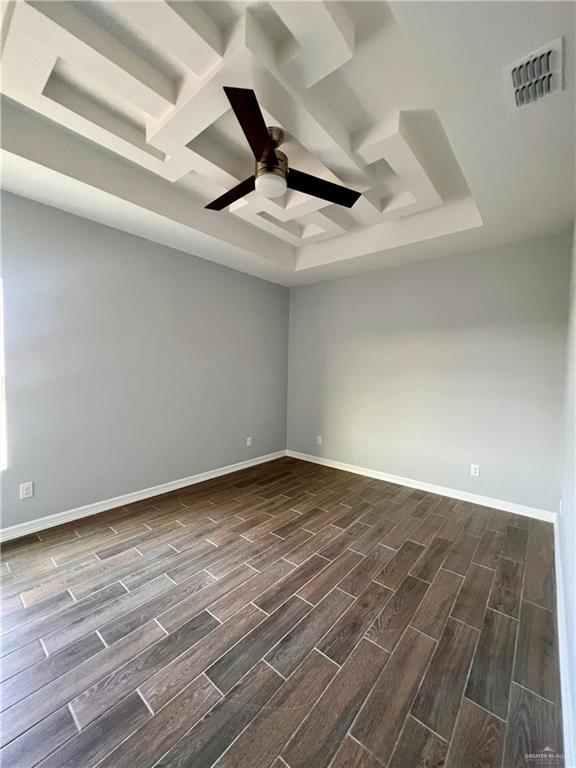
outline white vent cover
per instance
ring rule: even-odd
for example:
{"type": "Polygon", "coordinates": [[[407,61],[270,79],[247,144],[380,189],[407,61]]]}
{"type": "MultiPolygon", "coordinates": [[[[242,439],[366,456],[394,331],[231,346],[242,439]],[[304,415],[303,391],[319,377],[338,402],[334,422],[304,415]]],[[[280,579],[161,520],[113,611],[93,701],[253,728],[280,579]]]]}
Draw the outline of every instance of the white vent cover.
{"type": "Polygon", "coordinates": [[[532,52],[506,67],[503,74],[507,95],[510,105],[515,108],[522,107],[536,102],[554,92],[563,89],[564,85],[563,76],[563,39],[561,38],[532,52]]]}

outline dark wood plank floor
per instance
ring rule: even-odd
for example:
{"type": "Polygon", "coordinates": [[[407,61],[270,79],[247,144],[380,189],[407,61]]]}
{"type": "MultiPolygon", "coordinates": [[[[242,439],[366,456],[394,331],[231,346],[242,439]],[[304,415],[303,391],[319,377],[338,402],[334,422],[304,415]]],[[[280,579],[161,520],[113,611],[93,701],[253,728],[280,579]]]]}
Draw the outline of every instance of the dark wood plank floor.
{"type": "Polygon", "coordinates": [[[14,768],[153,768],[419,768],[533,768],[526,754],[562,749],[556,630],[552,528],[545,523],[286,458],[63,526],[4,545],[2,573],[2,764],[14,768]]]}

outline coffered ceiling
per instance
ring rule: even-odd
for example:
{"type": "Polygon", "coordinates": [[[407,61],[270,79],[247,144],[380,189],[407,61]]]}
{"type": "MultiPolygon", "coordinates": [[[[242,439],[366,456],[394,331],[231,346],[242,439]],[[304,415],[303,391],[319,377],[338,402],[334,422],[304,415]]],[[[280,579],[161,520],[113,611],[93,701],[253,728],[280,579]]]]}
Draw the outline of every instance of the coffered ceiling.
{"type": "Polygon", "coordinates": [[[155,0],[100,2],[11,1],[4,4],[2,26],[2,125],[3,185],[6,189],[133,233],[277,282],[296,284],[566,229],[573,219],[574,88],[572,67],[566,66],[566,88],[537,103],[515,110],[506,97],[501,71],[510,62],[563,35],[567,62],[573,62],[573,3],[502,3],[264,2],[163,2],[155,0]],[[283,146],[291,166],[363,192],[351,211],[291,190],[281,199],[266,199],[253,192],[223,212],[205,211],[205,204],[253,173],[253,159],[223,91],[225,85],[254,88],[268,125],[282,125],[288,137],[283,146]]]}

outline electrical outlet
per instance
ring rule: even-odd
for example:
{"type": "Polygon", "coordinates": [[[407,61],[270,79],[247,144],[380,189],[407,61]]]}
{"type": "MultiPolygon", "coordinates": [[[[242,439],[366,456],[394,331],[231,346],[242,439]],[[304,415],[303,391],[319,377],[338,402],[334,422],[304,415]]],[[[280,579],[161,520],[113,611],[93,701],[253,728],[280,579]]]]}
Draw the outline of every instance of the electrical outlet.
{"type": "Polygon", "coordinates": [[[33,481],[28,481],[30,482],[21,483],[19,487],[19,496],[20,500],[28,499],[34,497],[34,485],[33,481]]]}
{"type": "Polygon", "coordinates": [[[322,445],[322,435],[317,435],[316,438],[316,444],[318,445],[322,445]]]}
{"type": "Polygon", "coordinates": [[[252,436],[248,436],[247,438],[246,436],[246,447],[252,447],[252,436]]]}
{"type": "Polygon", "coordinates": [[[480,475],[480,465],[476,464],[471,464],[470,467],[470,475],[473,477],[479,477],[480,475]]]}

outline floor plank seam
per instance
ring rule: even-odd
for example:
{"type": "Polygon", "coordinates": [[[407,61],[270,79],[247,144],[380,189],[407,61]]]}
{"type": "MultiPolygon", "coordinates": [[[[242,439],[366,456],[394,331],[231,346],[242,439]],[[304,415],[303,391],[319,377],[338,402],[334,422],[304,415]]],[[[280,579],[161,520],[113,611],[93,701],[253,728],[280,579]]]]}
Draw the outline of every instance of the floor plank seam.
{"type": "MultiPolygon", "coordinates": [[[[362,639],[376,646],[381,650],[386,651],[387,653],[391,653],[376,641],[367,636],[366,632],[362,637],[361,639],[362,639]]],[[[366,631],[367,633],[370,628],[370,627],[366,631]]]]}
{"type": "Polygon", "coordinates": [[[464,695],[463,699],[470,702],[475,706],[481,709],[492,717],[493,717],[505,724],[507,723],[507,720],[498,715],[477,702],[465,695],[464,695]]]}
{"type": "MultiPolygon", "coordinates": [[[[351,733],[352,727],[347,732],[346,736],[357,744],[364,750],[380,765],[384,768],[387,764],[382,761],[378,756],[367,747],[351,733]]],[[[335,754],[333,759],[330,764],[329,768],[335,760],[338,754],[338,750],[335,754]]]]}
{"type": "MultiPolygon", "coordinates": [[[[514,648],[511,669],[511,677],[508,692],[508,702],[506,716],[507,725],[510,720],[511,699],[512,685],[514,681],[514,676],[516,664],[519,638],[520,633],[518,624],[514,645],[514,648]]],[[[519,618],[521,613],[521,608],[524,595],[526,573],[527,569],[523,569],[521,586],[519,598],[519,618]]],[[[506,729],[504,745],[501,758],[501,768],[507,768],[504,764],[506,749],[506,740],[508,736],[508,729],[506,729]]]]}
{"type": "MultiPolygon", "coordinates": [[[[296,593],[296,594],[291,596],[291,597],[294,596],[298,597],[298,598],[309,605],[313,608],[315,607],[315,604],[312,603],[301,596],[300,594],[296,593]]],[[[286,598],[289,599],[291,598],[286,598]]]]}
{"type": "Polygon", "coordinates": [[[154,717],[155,713],[145,697],[142,693],[139,687],[136,687],[136,692],[150,713],[154,717]]]}
{"type": "Polygon", "coordinates": [[[489,597],[487,605],[488,609],[505,617],[508,619],[512,620],[519,624],[519,616],[518,618],[497,609],[491,606],[490,605],[490,597],[489,597]]]}
{"type": "MultiPolygon", "coordinates": [[[[279,756],[288,767],[289,763],[282,757],[282,754],[291,743],[298,732],[304,725],[312,715],[316,706],[320,701],[330,687],[330,686],[338,676],[341,668],[339,669],[311,704],[304,718],[300,722],[296,729],[292,732],[279,751],[279,756]]],[[[313,648],[300,663],[291,674],[288,679],[294,675],[296,671],[310,654],[315,651],[321,653],[317,648],[313,648]]],[[[327,659],[333,663],[336,663],[331,659],[327,659]]]]}
{"type": "Polygon", "coordinates": [[[156,623],[166,636],[167,636],[170,634],[166,628],[162,625],[158,618],[154,617],[153,620],[156,623]]]}
{"type": "Polygon", "coordinates": [[[555,610],[553,610],[547,607],[526,599],[522,597],[520,602],[522,603],[526,603],[533,606],[546,611],[554,616],[555,616],[555,610]]]}
{"type": "MultiPolygon", "coordinates": [[[[462,706],[468,686],[471,672],[475,659],[481,636],[481,630],[477,630],[474,651],[471,656],[463,688],[457,715],[454,721],[451,732],[449,741],[448,754],[452,745],[452,740],[460,717],[462,713],[462,706]]],[[[488,606],[489,594],[488,594],[482,620],[482,626],[484,626],[485,617],[488,610],[488,606]]],[[[464,622],[460,622],[467,626],[471,626],[464,622]]]]}
{"type": "MultiPolygon", "coordinates": [[[[380,672],[376,677],[366,694],[363,701],[352,720],[348,729],[348,734],[363,747],[366,748],[364,744],[352,736],[352,732],[354,729],[357,721],[366,703],[370,698],[380,678],[384,673],[389,662],[393,654],[388,652],[388,656],[380,672]]],[[[370,642],[381,650],[386,650],[381,648],[378,644],[366,637],[362,638],[370,642]]],[[[397,644],[401,642],[409,627],[406,627],[401,636],[397,644]]],[[[422,680],[425,675],[425,671],[422,676],[422,680]]],[[[384,605],[382,609],[383,611],[385,606],[384,605]]],[[[382,761],[377,761],[382,764],[382,761]]],[[[414,696],[412,703],[415,699],[414,696]]],[[[393,749],[391,753],[393,755],[393,749]]],[[[432,659],[433,654],[431,654],[432,659]]]]}
{"type": "MultiPolygon", "coordinates": [[[[434,734],[437,738],[441,739],[445,744],[449,744],[451,740],[447,739],[439,734],[439,733],[432,728],[414,715],[411,710],[408,716],[413,719],[417,722],[423,727],[427,730],[434,734]]],[[[453,729],[454,731],[456,727],[456,721],[453,729]]]]}
{"type": "MultiPolygon", "coordinates": [[[[414,705],[417,700],[424,681],[428,673],[438,646],[437,642],[433,652],[431,652],[427,663],[422,671],[418,685],[409,705],[407,713],[401,726],[398,730],[397,737],[391,750],[389,759],[386,765],[390,763],[400,740],[404,726],[408,718],[412,716],[414,705]]],[[[401,638],[398,641],[396,647],[401,643],[410,626],[409,624],[402,634],[401,638]]],[[[382,675],[387,665],[392,657],[392,653],[390,653],[389,657],[381,673],[382,675]]],[[[420,723],[424,726],[431,730],[425,723],[420,723]]]]}
{"type": "Polygon", "coordinates": [[[252,601],[251,601],[247,604],[260,611],[263,615],[264,613],[264,618],[268,617],[273,614],[271,614],[266,611],[252,601]]]}
{"type": "Polygon", "coordinates": [[[47,658],[48,658],[50,654],[49,654],[42,637],[39,637],[38,639],[41,646],[43,650],[46,657],[47,658]]]}
{"type": "MultiPolygon", "coordinates": [[[[451,613],[450,614],[448,618],[449,618],[474,630],[479,635],[482,631],[477,627],[456,617],[451,613]]],[[[455,600],[454,606],[456,604],[455,600]]],[[[458,598],[455,599],[457,600],[458,598]]]]}
{"type": "MultiPolygon", "coordinates": [[[[416,627],[414,627],[409,621],[408,626],[408,627],[431,640],[437,645],[438,643],[438,639],[431,636],[424,632],[420,629],[416,627]]],[[[442,634],[443,630],[444,632],[445,623],[440,634],[440,638],[442,634]]],[[[424,598],[422,599],[425,599],[425,595],[424,598]]]]}
{"type": "Polygon", "coordinates": [[[71,717],[78,732],[79,734],[82,730],[81,726],[76,716],[70,702],[66,705],[71,717]]]}
{"type": "Polygon", "coordinates": [[[272,670],[281,677],[282,677],[285,682],[289,679],[284,674],[270,664],[265,657],[262,657],[261,661],[265,664],[272,670]]]}
{"type": "Polygon", "coordinates": [[[341,665],[322,651],[316,646],[312,647],[315,651],[324,657],[333,664],[340,670],[342,665],[341,665]]]}
{"type": "Polygon", "coordinates": [[[477,566],[494,572],[496,569],[496,567],[492,568],[491,567],[473,560],[470,563],[477,566]]]}
{"type": "Polygon", "coordinates": [[[511,684],[513,684],[524,690],[545,702],[554,706],[554,707],[558,707],[558,703],[552,700],[547,698],[541,694],[524,685],[520,683],[514,679],[514,675],[512,675],[511,684]]]}
{"type": "Polygon", "coordinates": [[[333,589],[337,590],[351,597],[355,600],[357,599],[357,596],[349,592],[340,586],[341,582],[355,569],[353,568],[342,578],[340,582],[333,587],[333,589]]]}
{"type": "Polygon", "coordinates": [[[210,608],[205,608],[204,610],[221,625],[223,622],[214,615],[209,609],[210,608]]]}

